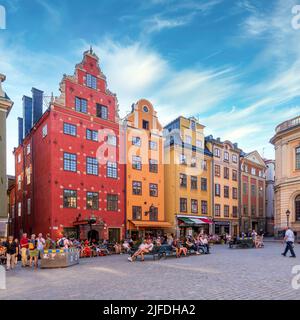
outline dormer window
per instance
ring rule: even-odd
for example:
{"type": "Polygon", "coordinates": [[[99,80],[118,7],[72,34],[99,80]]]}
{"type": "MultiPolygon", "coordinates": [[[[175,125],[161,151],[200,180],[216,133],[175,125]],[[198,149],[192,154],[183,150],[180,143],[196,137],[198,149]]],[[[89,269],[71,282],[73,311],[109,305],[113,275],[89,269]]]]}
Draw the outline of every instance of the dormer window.
{"type": "Polygon", "coordinates": [[[87,74],[86,79],[86,86],[93,89],[97,89],[97,78],[94,76],[90,74],[87,74]]]}

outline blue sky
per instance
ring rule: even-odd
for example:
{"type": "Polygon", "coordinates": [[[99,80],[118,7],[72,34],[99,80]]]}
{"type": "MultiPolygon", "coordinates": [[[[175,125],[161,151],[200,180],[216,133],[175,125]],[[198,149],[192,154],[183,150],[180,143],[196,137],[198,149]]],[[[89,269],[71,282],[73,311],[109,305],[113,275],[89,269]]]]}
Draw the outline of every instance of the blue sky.
{"type": "Polygon", "coordinates": [[[146,98],[153,102],[161,122],[165,124],[181,114],[188,116],[195,115],[206,127],[206,133],[236,142],[248,153],[255,149],[269,158],[274,158],[273,148],[269,143],[276,125],[285,120],[300,114],[300,31],[292,28],[292,8],[300,0],[184,0],[85,0],[0,0],[0,5],[5,6],[7,14],[7,30],[0,30],[0,72],[8,75],[4,88],[15,104],[8,120],[8,173],[14,174],[12,150],[17,144],[17,117],[22,115],[22,94],[29,95],[33,86],[45,91],[46,95],[58,94],[58,86],[63,74],[73,74],[75,64],[81,61],[83,51],[92,46],[100,58],[100,66],[107,77],[110,90],[117,93],[122,117],[128,112],[132,103],[141,98],[146,98]]]}

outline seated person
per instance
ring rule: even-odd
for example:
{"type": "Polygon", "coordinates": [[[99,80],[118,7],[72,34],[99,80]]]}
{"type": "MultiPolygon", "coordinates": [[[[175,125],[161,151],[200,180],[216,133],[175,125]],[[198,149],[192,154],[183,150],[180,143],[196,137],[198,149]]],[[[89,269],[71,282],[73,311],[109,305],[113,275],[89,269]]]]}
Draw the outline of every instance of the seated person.
{"type": "Polygon", "coordinates": [[[209,250],[209,246],[208,239],[206,235],[202,235],[200,238],[200,242],[201,246],[203,246],[205,250],[205,254],[209,254],[210,253],[209,250]]]}
{"type": "Polygon", "coordinates": [[[92,255],[92,251],[88,241],[87,239],[84,243],[82,250],[82,256],[85,257],[91,257],[92,255]]]}
{"type": "Polygon", "coordinates": [[[173,242],[172,247],[175,248],[176,252],[176,258],[180,258],[180,257],[183,253],[186,257],[187,253],[187,248],[183,246],[183,245],[179,239],[175,239],[173,242]]]}
{"type": "Polygon", "coordinates": [[[117,242],[116,242],[113,247],[114,247],[115,253],[117,254],[121,254],[122,248],[121,244],[120,244],[117,242]]]}
{"type": "Polygon", "coordinates": [[[147,239],[140,245],[138,250],[130,257],[127,259],[131,262],[133,262],[140,254],[141,256],[141,260],[144,261],[144,254],[152,251],[154,246],[151,239],[147,239]]]}
{"type": "Polygon", "coordinates": [[[197,255],[201,254],[198,252],[198,248],[194,241],[191,237],[187,237],[186,240],[186,242],[185,243],[188,249],[191,249],[195,251],[197,255]]]}

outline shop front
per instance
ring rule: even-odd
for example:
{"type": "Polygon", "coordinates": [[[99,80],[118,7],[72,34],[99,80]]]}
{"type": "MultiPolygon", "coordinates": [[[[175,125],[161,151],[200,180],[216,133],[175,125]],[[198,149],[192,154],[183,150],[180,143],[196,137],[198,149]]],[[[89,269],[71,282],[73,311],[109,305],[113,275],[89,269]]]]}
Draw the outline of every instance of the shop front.
{"type": "Polygon", "coordinates": [[[222,221],[214,220],[214,231],[213,233],[220,236],[224,234],[231,234],[231,225],[230,221],[222,221]]]}
{"type": "Polygon", "coordinates": [[[150,236],[151,237],[156,237],[164,235],[169,231],[172,226],[170,223],[162,221],[149,221],[129,220],[129,227],[127,231],[127,236],[130,237],[134,240],[141,239],[143,239],[150,236]]]}
{"type": "Polygon", "coordinates": [[[177,215],[177,231],[176,233],[177,237],[181,237],[192,236],[195,234],[203,233],[208,234],[212,233],[211,232],[213,221],[210,219],[206,217],[192,216],[187,216],[177,215]]]}

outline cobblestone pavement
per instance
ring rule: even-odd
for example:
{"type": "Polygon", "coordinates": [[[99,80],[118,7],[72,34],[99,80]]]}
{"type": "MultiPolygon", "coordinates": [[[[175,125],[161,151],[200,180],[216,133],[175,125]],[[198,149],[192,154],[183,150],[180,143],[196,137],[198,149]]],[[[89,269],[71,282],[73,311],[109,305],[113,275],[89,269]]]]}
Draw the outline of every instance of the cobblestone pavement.
{"type": "Polygon", "coordinates": [[[300,300],[300,290],[293,289],[291,284],[293,276],[292,267],[300,263],[300,245],[296,246],[297,259],[280,256],[283,248],[282,244],[269,242],[264,249],[229,249],[225,246],[214,246],[211,255],[195,256],[180,259],[172,258],[155,262],[150,257],[143,263],[139,261],[133,263],[127,262],[127,255],[117,255],[80,260],[80,264],[66,269],[40,270],[36,271],[18,267],[13,271],[7,273],[7,290],[0,290],[0,299],[82,299],[127,299],[131,300],[142,299],[278,299],[300,300]]]}

